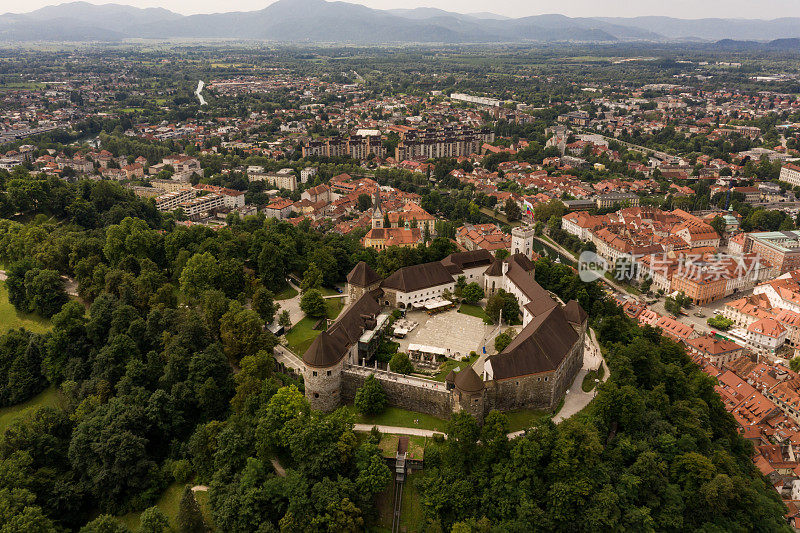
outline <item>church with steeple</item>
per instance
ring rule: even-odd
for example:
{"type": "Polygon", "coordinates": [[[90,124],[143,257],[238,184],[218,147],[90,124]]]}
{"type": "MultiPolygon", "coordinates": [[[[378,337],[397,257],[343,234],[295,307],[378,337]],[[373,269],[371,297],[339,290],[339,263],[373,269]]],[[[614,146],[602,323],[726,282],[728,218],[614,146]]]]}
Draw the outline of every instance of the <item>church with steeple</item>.
{"type": "Polygon", "coordinates": [[[398,227],[393,227],[386,222],[388,217],[381,203],[380,191],[378,188],[373,197],[373,205],[371,217],[371,228],[362,239],[363,246],[381,250],[391,246],[406,247],[413,247],[425,241],[421,227],[408,227],[405,225],[398,227]]]}

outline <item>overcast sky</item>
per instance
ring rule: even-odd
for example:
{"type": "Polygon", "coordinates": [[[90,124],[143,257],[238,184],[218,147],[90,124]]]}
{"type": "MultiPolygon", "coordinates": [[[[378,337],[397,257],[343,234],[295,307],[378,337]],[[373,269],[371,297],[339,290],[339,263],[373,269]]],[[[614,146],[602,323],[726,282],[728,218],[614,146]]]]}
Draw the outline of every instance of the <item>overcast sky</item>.
{"type": "MultiPolygon", "coordinates": [[[[514,17],[550,13],[558,13],[570,16],[621,16],[662,15],[684,18],[729,17],[770,19],[787,16],[800,16],[800,0],[565,0],[558,2],[539,0],[499,0],[492,2],[476,0],[350,0],[372,7],[382,9],[394,8],[433,7],[464,13],[487,11],[514,17]]],[[[273,0],[149,0],[115,0],[116,3],[147,7],[163,7],[182,14],[207,13],[226,11],[246,11],[260,9],[270,4],[273,0]]],[[[63,2],[59,0],[0,0],[0,12],[27,12],[44,6],[63,2]]],[[[105,0],[88,0],[94,4],[109,3],[105,0]]]]}

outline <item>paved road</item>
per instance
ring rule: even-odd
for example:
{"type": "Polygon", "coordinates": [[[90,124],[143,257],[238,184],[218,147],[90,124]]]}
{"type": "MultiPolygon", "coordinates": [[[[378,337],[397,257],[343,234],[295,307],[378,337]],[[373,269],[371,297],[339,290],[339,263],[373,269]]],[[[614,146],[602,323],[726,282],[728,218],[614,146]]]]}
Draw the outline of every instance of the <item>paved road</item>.
{"type": "MultiPolygon", "coordinates": [[[[574,254],[559,244],[554,241],[548,241],[536,236],[535,239],[544,245],[549,247],[554,248],[566,256],[574,258],[574,254]]],[[[605,277],[600,277],[599,280],[605,283],[618,292],[624,295],[630,295],[623,286],[605,277]]]]}
{"type": "Polygon", "coordinates": [[[285,347],[277,344],[274,349],[274,357],[276,361],[283,364],[288,368],[295,370],[298,374],[302,375],[303,369],[303,365],[300,358],[285,347]]]}
{"type": "MultiPolygon", "coordinates": [[[[78,291],[77,293],[78,284],[72,279],[65,276],[61,276],[64,281],[64,288],[68,295],[75,297],[78,297],[78,291]]],[[[7,281],[7,274],[5,270],[0,270],[0,281],[7,281]]]]}
{"type": "MultiPolygon", "coordinates": [[[[582,390],[583,379],[590,370],[595,370],[602,364],[604,369],[603,383],[607,380],[610,374],[607,366],[601,354],[600,348],[593,330],[590,329],[588,335],[584,357],[584,363],[564,397],[564,404],[557,414],[553,417],[553,421],[557,424],[579,412],[587,406],[596,395],[596,388],[588,393],[582,390]]],[[[524,431],[513,432],[508,434],[509,439],[515,438],[524,434],[524,431]]]]}
{"type": "Polygon", "coordinates": [[[283,300],[276,300],[276,303],[280,304],[279,314],[284,310],[289,312],[292,325],[293,325],[300,321],[305,316],[303,312],[300,308],[300,290],[291,280],[287,279],[287,282],[299,292],[295,297],[283,300]]]}
{"type": "Polygon", "coordinates": [[[410,435],[428,437],[432,437],[436,434],[443,434],[440,432],[416,428],[401,427],[391,426],[363,424],[354,424],[354,430],[361,432],[369,432],[373,427],[377,427],[380,432],[391,434],[410,435]]]}

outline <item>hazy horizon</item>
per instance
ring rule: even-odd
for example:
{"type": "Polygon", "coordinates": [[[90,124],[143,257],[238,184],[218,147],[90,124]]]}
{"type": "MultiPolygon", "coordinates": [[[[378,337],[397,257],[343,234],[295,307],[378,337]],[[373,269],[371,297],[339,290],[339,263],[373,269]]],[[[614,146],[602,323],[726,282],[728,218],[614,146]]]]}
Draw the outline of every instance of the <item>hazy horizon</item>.
{"type": "MultiPolygon", "coordinates": [[[[626,0],[613,0],[600,3],[589,0],[571,0],[561,3],[556,10],[552,3],[542,1],[508,0],[494,3],[489,8],[485,2],[477,0],[409,0],[400,4],[393,0],[342,0],[378,9],[386,9],[426,7],[461,13],[489,12],[514,18],[545,14],[560,14],[572,17],[616,17],[665,16],[687,19],[710,18],[738,18],[767,20],[779,18],[800,16],[800,2],[793,0],[765,0],[757,3],[750,0],[712,0],[702,3],[691,0],[678,0],[667,3],[660,0],[642,0],[634,6],[626,0]]],[[[250,11],[263,9],[276,0],[230,0],[224,4],[229,9],[220,9],[219,1],[205,0],[133,0],[117,1],[85,0],[97,5],[113,3],[143,8],[154,7],[164,8],[184,15],[238,11],[250,11]]],[[[46,6],[70,3],[50,0],[31,0],[24,3],[8,0],[0,0],[0,13],[26,13],[46,6]]]]}

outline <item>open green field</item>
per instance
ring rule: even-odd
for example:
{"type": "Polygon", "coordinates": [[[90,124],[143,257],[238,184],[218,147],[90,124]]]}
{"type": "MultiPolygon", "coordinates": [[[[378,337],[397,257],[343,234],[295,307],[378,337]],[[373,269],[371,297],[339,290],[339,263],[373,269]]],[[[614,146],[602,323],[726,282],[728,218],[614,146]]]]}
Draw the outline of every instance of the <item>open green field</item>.
{"type": "MultiPolygon", "coordinates": [[[[169,485],[161,496],[156,505],[168,518],[173,529],[177,532],[177,517],[180,500],[184,489],[185,484],[175,482],[169,485]]],[[[142,512],[132,512],[118,518],[119,520],[132,531],[138,531],[139,527],[139,518],[142,512]]]]}
{"type": "Polygon", "coordinates": [[[47,86],[43,83],[35,82],[25,82],[21,81],[19,82],[10,82],[4,83],[0,85],[0,91],[13,90],[20,90],[24,89],[31,90],[42,90],[47,86]]]}
{"type": "Polygon", "coordinates": [[[9,330],[23,327],[28,330],[37,333],[43,333],[47,331],[52,327],[50,321],[37,315],[18,312],[8,300],[8,291],[4,282],[0,280],[0,334],[4,333],[9,330]]]}
{"type": "Polygon", "coordinates": [[[466,304],[464,303],[459,307],[458,312],[464,314],[480,318],[487,324],[492,324],[493,322],[482,307],[476,305],[466,304]]]}
{"type": "Polygon", "coordinates": [[[25,402],[12,406],[0,408],[0,436],[4,433],[7,427],[16,420],[22,417],[35,412],[38,408],[47,406],[54,407],[60,404],[60,395],[55,387],[51,387],[25,402]]]}
{"type": "Polygon", "coordinates": [[[349,405],[344,408],[355,415],[356,423],[375,425],[379,425],[416,428],[444,432],[446,429],[447,421],[433,416],[417,412],[394,407],[387,407],[383,413],[373,416],[365,416],[358,413],[353,405],[349,405]]]}
{"type": "Polygon", "coordinates": [[[548,412],[540,410],[530,409],[521,409],[504,413],[507,417],[509,421],[509,432],[519,431],[530,427],[540,419],[549,414],[548,412]]]}
{"type": "Polygon", "coordinates": [[[327,317],[332,320],[337,318],[339,314],[344,307],[344,298],[343,297],[339,298],[330,298],[324,299],[327,307],[327,317]]]}

